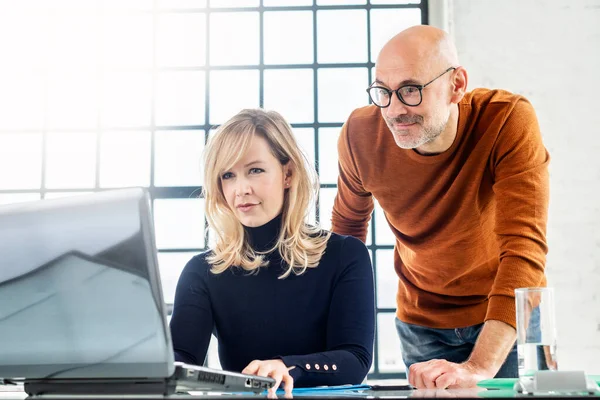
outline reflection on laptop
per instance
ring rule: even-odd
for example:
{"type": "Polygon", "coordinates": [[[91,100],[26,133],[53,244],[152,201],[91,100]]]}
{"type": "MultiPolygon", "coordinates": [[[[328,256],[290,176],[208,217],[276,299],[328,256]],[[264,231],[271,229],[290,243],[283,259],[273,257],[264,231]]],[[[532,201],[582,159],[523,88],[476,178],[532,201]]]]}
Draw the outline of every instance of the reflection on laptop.
{"type": "Polygon", "coordinates": [[[34,202],[0,207],[0,259],[11,263],[3,266],[0,278],[0,379],[25,382],[25,390],[30,394],[65,393],[168,394],[184,390],[262,391],[273,386],[273,379],[175,363],[160,284],[148,197],[143,189],[126,189],[70,198],[34,202]]]}

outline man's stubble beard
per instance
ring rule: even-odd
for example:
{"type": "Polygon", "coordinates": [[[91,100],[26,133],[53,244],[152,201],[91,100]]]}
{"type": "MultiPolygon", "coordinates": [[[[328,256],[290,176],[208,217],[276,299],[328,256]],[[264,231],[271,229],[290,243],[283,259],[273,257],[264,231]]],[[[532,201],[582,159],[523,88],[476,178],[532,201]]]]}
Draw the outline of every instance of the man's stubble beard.
{"type": "Polygon", "coordinates": [[[445,129],[450,117],[450,111],[444,120],[435,126],[427,127],[423,126],[424,118],[420,115],[404,115],[392,118],[383,117],[392,133],[395,141],[398,146],[404,149],[412,149],[420,147],[437,139],[445,129]],[[404,124],[411,123],[417,123],[420,127],[420,134],[416,137],[414,137],[407,135],[396,134],[392,128],[394,123],[400,123],[404,124]]]}

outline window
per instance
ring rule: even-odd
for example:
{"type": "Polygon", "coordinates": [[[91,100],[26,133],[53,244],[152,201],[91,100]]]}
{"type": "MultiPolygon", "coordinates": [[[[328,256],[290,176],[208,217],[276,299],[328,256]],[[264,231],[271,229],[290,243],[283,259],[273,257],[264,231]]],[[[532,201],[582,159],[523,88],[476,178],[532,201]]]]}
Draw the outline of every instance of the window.
{"type": "MultiPolygon", "coordinates": [[[[0,171],[12,171],[0,174],[0,203],[33,200],[128,186],[148,186],[152,197],[160,266],[166,302],[173,302],[176,281],[185,263],[209,244],[212,238],[206,236],[203,200],[197,197],[202,187],[201,154],[212,130],[242,108],[261,106],[279,111],[291,123],[298,140],[319,172],[321,181],[320,199],[312,217],[328,229],[337,185],[337,140],[341,126],[353,109],[369,104],[365,89],[372,80],[374,62],[381,45],[400,29],[427,22],[427,1],[377,0],[60,0],[33,0],[26,2],[8,2],[0,5],[0,48],[4,57],[0,70],[0,171]]],[[[376,271],[378,317],[375,358],[370,377],[402,377],[404,371],[394,324],[396,281],[393,268],[393,236],[378,205],[369,228],[368,244],[376,271]]]]}

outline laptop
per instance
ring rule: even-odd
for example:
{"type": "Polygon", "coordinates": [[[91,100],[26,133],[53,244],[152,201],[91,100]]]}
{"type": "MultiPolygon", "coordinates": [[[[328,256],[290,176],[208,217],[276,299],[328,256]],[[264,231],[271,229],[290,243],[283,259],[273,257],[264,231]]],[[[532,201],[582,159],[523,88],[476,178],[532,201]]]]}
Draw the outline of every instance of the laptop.
{"type": "Polygon", "coordinates": [[[247,391],[260,392],[273,386],[273,379],[174,362],[174,355],[160,281],[149,196],[145,189],[134,188],[107,191],[85,195],[0,206],[0,382],[9,383],[22,382],[28,394],[147,394],[167,395],[182,391],[247,391]]]}

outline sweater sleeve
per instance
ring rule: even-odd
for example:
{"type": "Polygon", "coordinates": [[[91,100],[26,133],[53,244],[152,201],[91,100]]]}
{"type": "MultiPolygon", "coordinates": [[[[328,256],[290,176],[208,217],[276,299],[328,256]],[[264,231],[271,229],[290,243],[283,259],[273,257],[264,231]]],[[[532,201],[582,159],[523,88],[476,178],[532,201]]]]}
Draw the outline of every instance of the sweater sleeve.
{"type": "Polygon", "coordinates": [[[351,117],[343,127],[338,142],[338,164],[339,168],[338,189],[332,213],[332,231],[342,235],[350,235],[356,237],[365,242],[368,229],[368,225],[374,206],[373,199],[371,193],[365,190],[357,167],[352,152],[349,134],[349,129],[351,117]]]}
{"type": "Polygon", "coordinates": [[[176,289],[174,307],[170,324],[175,360],[196,365],[203,365],[209,344],[214,324],[211,303],[205,277],[209,268],[203,256],[198,256],[190,260],[183,270],[178,282],[176,289]]]}
{"type": "Polygon", "coordinates": [[[375,320],[373,270],[367,249],[358,239],[346,236],[340,250],[339,258],[342,267],[333,288],[327,324],[327,351],[304,355],[292,355],[279,357],[288,367],[295,366],[290,372],[296,383],[305,386],[360,384],[367,374],[371,365],[373,353],[375,320]]]}
{"type": "Polygon", "coordinates": [[[491,159],[494,181],[493,189],[496,196],[496,222],[495,229],[500,245],[500,264],[490,294],[486,320],[499,320],[516,327],[514,292],[515,288],[545,285],[544,269],[547,251],[546,230],[549,196],[549,178],[548,173],[549,155],[543,144],[536,116],[532,106],[526,99],[520,99],[509,114],[503,127],[499,133],[491,159]]]}

